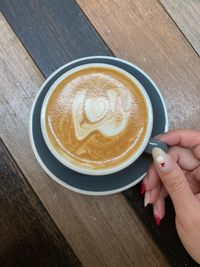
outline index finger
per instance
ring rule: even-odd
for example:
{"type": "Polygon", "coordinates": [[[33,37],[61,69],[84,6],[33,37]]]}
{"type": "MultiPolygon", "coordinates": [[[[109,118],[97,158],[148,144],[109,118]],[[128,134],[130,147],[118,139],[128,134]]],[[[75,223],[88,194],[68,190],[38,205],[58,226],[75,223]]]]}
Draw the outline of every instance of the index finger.
{"type": "Polygon", "coordinates": [[[189,129],[174,129],[176,130],[172,130],[164,134],[158,138],[159,140],[164,142],[170,146],[178,145],[183,147],[192,148],[200,144],[200,131],[189,129]]]}

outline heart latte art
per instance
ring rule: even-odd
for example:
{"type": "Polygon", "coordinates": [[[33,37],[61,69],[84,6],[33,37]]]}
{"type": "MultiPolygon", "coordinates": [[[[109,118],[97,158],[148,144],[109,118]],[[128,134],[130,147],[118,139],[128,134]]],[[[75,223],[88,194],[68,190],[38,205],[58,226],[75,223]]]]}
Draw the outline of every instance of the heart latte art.
{"type": "Polygon", "coordinates": [[[111,168],[125,161],[135,153],[140,146],[143,140],[147,130],[147,110],[144,98],[136,84],[125,75],[113,69],[102,67],[90,67],[76,72],[63,79],[57,86],[50,97],[46,110],[46,127],[48,136],[51,143],[58,153],[72,163],[76,165],[91,169],[104,169],[111,168]]]}
{"type": "Polygon", "coordinates": [[[129,99],[125,94],[122,87],[121,89],[120,87],[116,89],[105,90],[105,96],[101,96],[101,89],[98,94],[94,97],[87,97],[87,90],[79,91],[75,97],[72,114],[77,139],[81,140],[87,137],[87,135],[95,131],[99,131],[103,135],[109,137],[116,136],[126,128],[129,119],[131,106],[128,109],[124,106],[122,100],[123,96],[128,99],[130,103],[133,98],[129,92],[129,99]],[[88,120],[83,123],[84,114],[87,119],[88,120]]]}

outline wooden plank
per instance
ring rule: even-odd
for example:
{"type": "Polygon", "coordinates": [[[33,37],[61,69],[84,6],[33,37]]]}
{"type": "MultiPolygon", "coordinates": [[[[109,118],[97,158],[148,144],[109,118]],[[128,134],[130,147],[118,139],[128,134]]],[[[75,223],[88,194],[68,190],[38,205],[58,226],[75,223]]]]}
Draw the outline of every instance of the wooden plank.
{"type": "MultiPolygon", "coordinates": [[[[165,220],[159,228],[156,228],[154,222],[153,223],[150,207],[146,211],[143,206],[142,200],[139,196],[139,188],[135,186],[135,188],[124,193],[126,197],[130,202],[135,211],[145,224],[154,239],[161,248],[170,261],[172,265],[182,264],[186,264],[195,266],[194,264],[183,249],[177,236],[174,227],[167,227],[173,225],[174,221],[174,217],[172,215],[172,208],[170,211],[169,209],[170,215],[167,220],[165,220]],[[181,259],[176,256],[181,254],[181,259]]],[[[148,56],[147,58],[141,56],[140,51],[140,46],[137,45],[138,40],[145,53],[148,51],[149,35],[144,30],[147,24],[151,31],[153,31],[153,28],[151,28],[151,19],[154,15],[153,11],[151,8],[149,14],[150,16],[146,22],[142,24],[142,27],[140,25],[141,20],[137,20],[138,27],[143,29],[143,40],[139,39],[135,38],[129,47],[129,51],[122,48],[126,48],[134,34],[135,30],[132,26],[133,22],[131,20],[131,13],[129,16],[129,20],[127,26],[119,30],[125,33],[121,34],[120,32],[117,38],[119,38],[115,41],[116,36],[114,36],[112,49],[119,56],[132,60],[137,63],[136,59],[138,60],[138,64],[145,68],[148,71],[154,75],[154,71],[159,79],[163,80],[162,74],[163,73],[159,74],[159,69],[154,66],[152,67],[151,63],[156,59],[155,55],[157,56],[155,49],[153,49],[153,53],[152,58],[148,56]],[[126,32],[126,27],[129,31],[129,36],[124,36],[126,32]],[[136,46],[136,53],[132,48],[136,46]],[[121,53],[116,52],[117,48],[121,53]],[[121,36],[125,39],[120,40],[121,36]],[[129,58],[129,52],[132,56],[129,58]],[[146,34],[147,36],[147,42],[146,39],[146,34]],[[145,66],[145,61],[147,61],[145,66]]],[[[37,27],[34,25],[38,25],[36,20],[32,20],[32,24],[28,24],[30,27],[24,27],[30,19],[27,15],[31,12],[25,9],[30,9],[30,5],[24,5],[21,3],[26,3],[26,0],[21,2],[20,9],[16,6],[16,2],[10,1],[8,1],[4,1],[3,10],[9,22],[23,41],[26,48],[31,54],[31,55],[36,62],[44,62],[41,69],[42,72],[44,68],[44,73],[50,69],[51,69],[51,62],[48,61],[48,57],[52,57],[49,50],[47,54],[43,46],[37,44],[38,39],[33,37],[38,35],[37,33],[32,35],[31,44],[34,48],[36,45],[38,50],[37,53],[33,53],[34,49],[31,48],[29,40],[29,30],[35,30],[37,27]],[[21,17],[19,22],[18,18],[22,11],[26,15],[21,17]],[[21,29],[23,27],[23,35],[21,29]],[[38,55],[42,58],[38,59],[38,55]],[[16,23],[18,25],[16,28],[16,23]],[[12,2],[12,6],[10,3],[12,2]]],[[[48,1],[50,9],[51,9],[50,13],[53,18],[60,16],[61,12],[56,11],[62,9],[62,1],[57,1],[60,3],[55,5],[56,7],[54,9],[54,1],[48,1]]],[[[33,13],[41,12],[42,9],[46,11],[45,7],[47,4],[47,2],[43,0],[39,4],[34,1],[32,6],[31,4],[31,9],[33,13]]],[[[180,118],[179,114],[176,115],[176,109],[175,109],[170,117],[171,125],[177,126],[180,118]]],[[[158,52],[159,59],[155,62],[160,64],[157,66],[164,64],[165,57],[162,58],[162,49],[165,55],[166,52],[170,53],[170,49],[166,50],[166,46],[160,50],[161,54],[160,56],[158,52]],[[164,60],[160,62],[159,60],[164,60]]],[[[127,20],[127,15],[125,19],[121,14],[118,21],[116,18],[116,22],[110,25],[115,31],[116,25],[118,27],[122,23],[127,20]]],[[[97,12],[96,20],[100,20],[99,19],[102,9],[104,13],[104,7],[109,6],[107,1],[103,2],[104,6],[103,8],[100,4],[100,8],[95,11],[93,9],[95,19],[95,12],[97,12]]],[[[105,12],[106,16],[101,19],[108,20],[108,18],[112,13],[117,18],[118,16],[120,13],[119,11],[115,12],[115,9],[108,11],[111,13],[109,14],[105,12]],[[114,11],[114,13],[110,12],[114,11]]],[[[155,46],[158,39],[158,45],[163,44],[159,39],[165,40],[162,36],[162,27],[159,32],[157,37],[156,35],[155,46]]],[[[43,23],[38,26],[43,27],[43,31],[49,32],[49,27],[51,27],[51,23],[43,23]]],[[[82,33],[85,35],[90,36],[91,43],[98,42],[99,39],[97,39],[95,34],[90,35],[89,33],[82,33]]],[[[112,29],[103,21],[102,26],[103,28],[106,24],[108,27],[104,29],[112,39],[111,35],[112,29]]],[[[123,2],[115,1],[116,7],[122,6],[126,6],[126,1],[123,2]]],[[[44,43],[47,38],[44,34],[41,34],[40,43],[44,43]]],[[[162,17],[162,13],[160,17],[158,15],[158,21],[153,21],[153,26],[159,24],[162,17]]],[[[77,43],[76,39],[79,37],[77,35],[75,31],[72,39],[75,44],[77,43]]],[[[58,53],[54,53],[54,57],[61,63],[58,53]]],[[[190,118],[194,115],[189,113],[190,117],[188,120],[188,115],[186,111],[186,118],[190,123],[190,118]]],[[[148,14],[149,4],[148,2],[146,13],[142,16],[148,14]]],[[[167,23],[167,27],[174,27],[173,23],[171,24],[167,23]]],[[[68,51],[65,50],[62,54],[64,58],[68,51]]],[[[46,19],[46,14],[40,13],[42,17],[46,19]]],[[[182,118],[179,125],[184,125],[184,122],[182,118]]],[[[173,85],[172,89],[171,93],[175,91],[175,85],[173,85]]],[[[172,71],[168,67],[166,74],[167,74],[172,71]]],[[[125,13],[122,15],[129,14],[129,9],[128,12],[125,8],[125,13]]],[[[154,44],[150,37],[150,44],[154,46],[154,44]]],[[[144,5],[140,3],[141,7],[139,8],[142,9],[144,5]]],[[[168,83],[166,78],[164,86],[168,83]]],[[[89,1],[91,3],[98,4],[93,1],[89,1]]],[[[181,34],[180,40],[184,39],[181,34]]],[[[96,54],[95,50],[90,53],[96,54]]],[[[158,13],[158,8],[154,10],[158,13]]],[[[137,16],[141,16],[138,11],[137,16]]],[[[69,16],[67,21],[71,21],[69,16]]],[[[60,42],[60,49],[62,49],[62,46],[60,42]]],[[[87,46],[88,50],[90,50],[90,46],[87,46]]],[[[172,80],[176,80],[176,75],[172,80]]],[[[181,104],[179,104],[179,109],[180,111],[181,104]]],[[[183,99],[183,95],[180,99],[182,101],[183,99]]],[[[176,66],[176,74],[178,68],[176,66]]],[[[173,95],[171,95],[172,101],[173,99],[173,95]]],[[[183,75],[179,80],[185,76],[183,75]]],[[[194,105],[191,107],[195,109],[194,105]]],[[[154,31],[152,36],[155,35],[154,31]]],[[[72,10],[78,10],[76,8],[72,10]]],[[[163,28],[166,25],[162,25],[163,28]]],[[[136,33],[138,34],[138,28],[136,33]]],[[[171,94],[167,94],[168,97],[171,94]]],[[[83,45],[84,47],[84,42],[82,42],[83,45]]],[[[109,4],[114,4],[109,2],[109,4]]],[[[167,64],[169,62],[166,60],[167,64]]],[[[171,86],[173,83],[171,81],[171,86]]],[[[176,102],[171,102],[174,104],[176,102]]],[[[76,26],[73,28],[76,29],[76,26]]],[[[197,120],[197,117],[194,118],[197,120]]],[[[50,30],[52,31],[52,27],[50,30]]],[[[148,28],[145,30],[149,30],[148,28]]],[[[168,29],[166,32],[168,33],[168,29]]],[[[152,50],[151,45],[150,48],[152,50]]],[[[173,106],[171,109],[173,110],[173,106]]]]}
{"type": "Polygon", "coordinates": [[[188,1],[179,0],[173,1],[175,0],[160,0],[162,4],[174,21],[178,26],[183,33],[191,44],[198,54],[200,55],[200,1],[198,0],[186,0],[188,1]]]}
{"type": "Polygon", "coordinates": [[[199,119],[200,107],[199,103],[200,95],[199,84],[200,62],[199,56],[195,52],[163,8],[158,1],[154,0],[133,1],[129,0],[120,1],[120,0],[113,1],[101,0],[97,1],[77,0],[81,8],[86,14],[106,43],[116,56],[130,60],[145,70],[155,81],[162,91],[168,107],[169,117],[171,127],[184,127],[200,129],[200,123],[199,119]]]}
{"type": "MultiPolygon", "coordinates": [[[[106,43],[116,56],[127,59],[138,65],[151,75],[162,91],[168,107],[170,124],[171,128],[176,127],[188,127],[200,129],[200,122],[199,118],[200,108],[199,102],[200,96],[199,84],[200,60],[198,56],[180,31],[163,8],[158,1],[153,1],[145,0],[141,1],[137,0],[133,1],[129,0],[120,1],[120,0],[113,1],[101,0],[97,1],[77,0],[80,6],[106,43]]],[[[151,210],[149,206],[146,210],[146,215],[139,198],[139,194],[135,187],[132,192],[129,190],[123,193],[138,215],[145,224],[154,239],[172,266],[195,266],[194,262],[188,255],[181,244],[176,232],[174,220],[174,212],[171,204],[169,201],[166,217],[159,228],[155,228],[150,220],[151,210]]]]}
{"type": "Polygon", "coordinates": [[[81,266],[81,265],[74,253],[63,237],[34,192],[19,169],[3,143],[1,139],[0,140],[0,193],[0,237],[0,266],[53,266],[81,266]]]}
{"type": "Polygon", "coordinates": [[[93,197],[80,195],[69,191],[54,182],[44,173],[33,155],[28,138],[28,121],[30,109],[33,99],[44,79],[24,48],[14,34],[2,16],[1,15],[0,20],[1,33],[0,31],[0,74],[1,83],[0,98],[0,113],[1,137],[5,143],[28,180],[62,233],[69,243],[84,266],[159,266],[168,266],[165,259],[146,231],[137,217],[125,200],[121,194],[103,197],[93,197]]]}
{"type": "Polygon", "coordinates": [[[50,75],[54,70],[70,61],[83,56],[108,54],[109,50],[98,36],[88,21],[73,0],[49,0],[30,0],[0,0],[0,9],[9,23],[17,34],[21,41],[21,42],[26,44],[26,48],[32,56],[39,68],[46,77],[50,75]]]}

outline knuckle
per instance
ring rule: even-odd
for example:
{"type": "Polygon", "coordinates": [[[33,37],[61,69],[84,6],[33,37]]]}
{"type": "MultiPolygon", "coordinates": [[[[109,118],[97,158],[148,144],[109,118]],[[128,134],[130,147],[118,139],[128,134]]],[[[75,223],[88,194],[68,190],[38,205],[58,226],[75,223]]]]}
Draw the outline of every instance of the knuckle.
{"type": "Polygon", "coordinates": [[[193,150],[193,152],[196,158],[199,159],[200,159],[200,144],[199,144],[195,146],[193,150]]]}
{"type": "Polygon", "coordinates": [[[172,147],[168,150],[168,155],[172,157],[175,161],[178,161],[178,156],[180,148],[176,146],[172,147]]]}
{"type": "Polygon", "coordinates": [[[185,186],[185,181],[183,176],[179,174],[177,174],[175,175],[170,177],[166,179],[166,187],[168,188],[169,192],[175,192],[173,193],[179,192],[183,190],[185,186]]]}

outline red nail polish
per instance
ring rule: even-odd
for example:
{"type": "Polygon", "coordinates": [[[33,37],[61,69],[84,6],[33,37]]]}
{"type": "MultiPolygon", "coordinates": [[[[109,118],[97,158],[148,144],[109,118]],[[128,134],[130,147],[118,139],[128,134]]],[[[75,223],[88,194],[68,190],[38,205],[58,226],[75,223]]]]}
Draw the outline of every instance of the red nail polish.
{"type": "Polygon", "coordinates": [[[161,161],[160,166],[163,168],[165,166],[165,162],[161,161]]]}
{"type": "Polygon", "coordinates": [[[141,188],[141,194],[144,194],[146,191],[146,184],[143,182],[142,181],[141,188]]]}
{"type": "Polygon", "coordinates": [[[154,218],[156,225],[160,225],[160,217],[156,215],[154,215],[154,218]]]}

